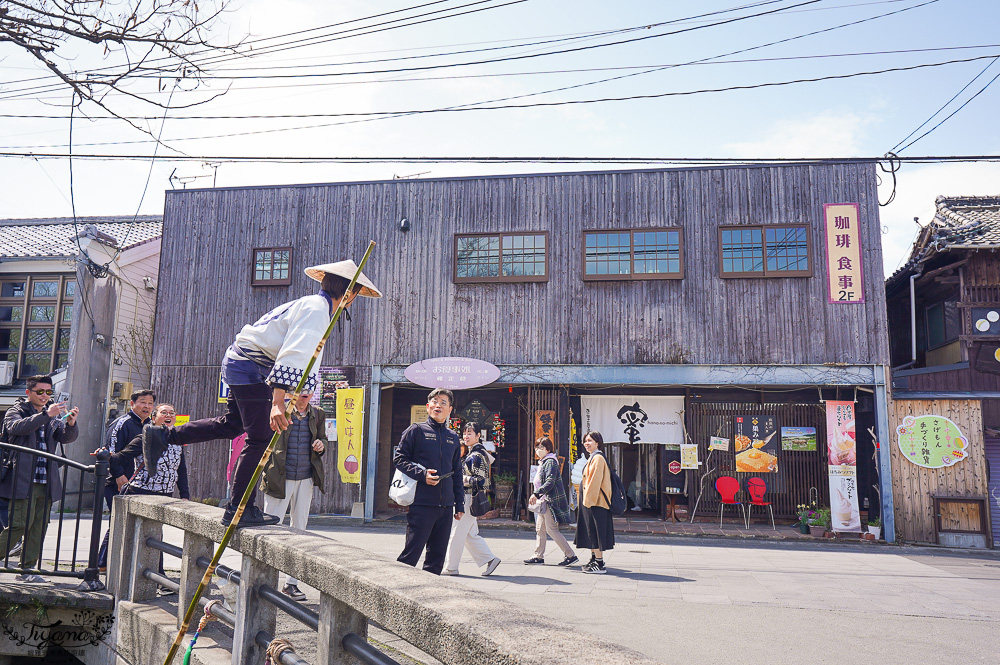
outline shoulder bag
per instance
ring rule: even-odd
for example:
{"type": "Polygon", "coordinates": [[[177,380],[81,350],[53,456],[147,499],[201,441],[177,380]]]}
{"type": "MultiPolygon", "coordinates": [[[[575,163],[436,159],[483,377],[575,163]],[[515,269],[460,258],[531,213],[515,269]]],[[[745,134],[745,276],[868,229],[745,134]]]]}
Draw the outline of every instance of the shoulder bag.
{"type": "Polygon", "coordinates": [[[408,506],[412,504],[415,498],[417,480],[410,477],[405,474],[400,470],[396,468],[389,490],[389,498],[401,506],[408,506]]]}

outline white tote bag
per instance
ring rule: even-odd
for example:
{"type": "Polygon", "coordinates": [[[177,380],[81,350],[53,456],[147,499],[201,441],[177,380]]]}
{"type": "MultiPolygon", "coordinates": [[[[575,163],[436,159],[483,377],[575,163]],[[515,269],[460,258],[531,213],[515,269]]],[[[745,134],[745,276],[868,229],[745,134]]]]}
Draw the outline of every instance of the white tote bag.
{"type": "Polygon", "coordinates": [[[403,473],[401,470],[397,469],[394,474],[389,491],[389,498],[399,505],[404,506],[408,506],[414,503],[417,481],[403,473]]]}

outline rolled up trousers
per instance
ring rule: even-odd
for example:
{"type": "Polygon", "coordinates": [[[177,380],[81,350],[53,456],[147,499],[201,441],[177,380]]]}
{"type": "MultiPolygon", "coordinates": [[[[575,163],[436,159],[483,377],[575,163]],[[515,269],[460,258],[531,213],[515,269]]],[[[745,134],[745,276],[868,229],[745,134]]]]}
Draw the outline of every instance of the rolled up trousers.
{"type": "MultiPolygon", "coordinates": [[[[248,437],[235,465],[232,495],[229,505],[236,507],[250,483],[253,474],[269,443],[273,433],[270,427],[270,417],[272,390],[266,383],[243,385],[231,385],[226,414],[219,417],[197,420],[172,428],[170,436],[170,443],[184,445],[220,439],[231,440],[245,432],[248,437]]],[[[254,504],[256,490],[254,486],[247,505],[254,504]]]]}

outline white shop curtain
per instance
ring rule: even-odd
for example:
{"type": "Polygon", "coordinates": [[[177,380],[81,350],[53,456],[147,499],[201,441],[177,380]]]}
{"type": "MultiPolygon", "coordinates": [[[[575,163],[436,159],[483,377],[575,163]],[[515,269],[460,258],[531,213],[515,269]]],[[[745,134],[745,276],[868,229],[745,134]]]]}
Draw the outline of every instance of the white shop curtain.
{"type": "Polygon", "coordinates": [[[589,430],[599,431],[603,436],[605,443],[645,444],[679,444],[684,442],[682,413],[684,406],[684,396],[668,396],[602,395],[598,396],[581,396],[582,422],[581,437],[589,430]]]}

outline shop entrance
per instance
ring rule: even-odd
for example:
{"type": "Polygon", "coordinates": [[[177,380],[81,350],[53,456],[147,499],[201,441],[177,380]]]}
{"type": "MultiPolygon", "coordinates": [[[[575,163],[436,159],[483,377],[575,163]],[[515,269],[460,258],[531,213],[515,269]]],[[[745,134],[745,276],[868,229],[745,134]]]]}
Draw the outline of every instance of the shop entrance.
{"type": "Polygon", "coordinates": [[[636,513],[645,512],[659,513],[660,509],[659,489],[660,485],[658,460],[661,446],[654,444],[637,445],[614,443],[606,446],[610,463],[621,479],[626,491],[628,502],[627,511],[636,513]]]}

